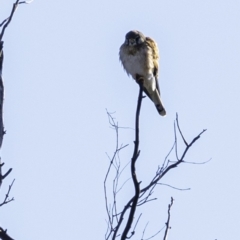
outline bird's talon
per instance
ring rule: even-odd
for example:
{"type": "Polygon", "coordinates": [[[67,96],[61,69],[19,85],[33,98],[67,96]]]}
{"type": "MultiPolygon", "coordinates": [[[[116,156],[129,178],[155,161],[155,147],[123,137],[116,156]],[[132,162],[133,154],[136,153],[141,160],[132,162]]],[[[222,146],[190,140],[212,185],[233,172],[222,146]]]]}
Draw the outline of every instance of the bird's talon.
{"type": "Polygon", "coordinates": [[[137,74],[136,75],[136,81],[137,83],[142,85],[144,81],[144,78],[141,76],[137,74]]]}

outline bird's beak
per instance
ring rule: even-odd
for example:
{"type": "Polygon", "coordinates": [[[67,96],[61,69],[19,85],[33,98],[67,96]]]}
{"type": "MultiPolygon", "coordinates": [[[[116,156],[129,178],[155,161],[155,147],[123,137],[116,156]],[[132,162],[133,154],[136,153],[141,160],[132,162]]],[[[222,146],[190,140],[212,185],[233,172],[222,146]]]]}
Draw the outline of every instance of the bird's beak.
{"type": "Polygon", "coordinates": [[[133,46],[136,45],[136,40],[134,39],[129,39],[128,43],[129,41],[129,46],[133,46]]]}

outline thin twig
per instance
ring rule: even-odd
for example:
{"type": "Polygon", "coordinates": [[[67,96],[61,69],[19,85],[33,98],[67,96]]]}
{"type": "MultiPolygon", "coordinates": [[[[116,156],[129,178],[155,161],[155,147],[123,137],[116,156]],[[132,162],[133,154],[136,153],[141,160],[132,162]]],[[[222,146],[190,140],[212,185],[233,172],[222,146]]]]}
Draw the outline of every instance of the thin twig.
{"type": "Polygon", "coordinates": [[[160,179],[163,178],[164,175],[169,171],[174,168],[175,168],[184,161],[185,156],[191,147],[200,137],[206,130],[205,128],[204,130],[197,135],[185,149],[180,159],[176,162],[168,166],[162,173],[162,174],[148,185],[142,189],[141,188],[141,193],[146,191],[154,185],[157,184],[160,179]]]}
{"type": "Polygon", "coordinates": [[[157,184],[160,185],[161,185],[169,187],[177,190],[184,191],[191,190],[191,188],[184,188],[186,189],[174,187],[168,184],[160,183],[157,184]]]}
{"type": "MultiPolygon", "coordinates": [[[[104,181],[104,185],[105,205],[108,217],[108,226],[107,230],[105,234],[105,239],[108,240],[115,232],[116,227],[114,227],[115,223],[117,227],[118,223],[119,225],[119,217],[122,214],[117,212],[117,195],[118,193],[126,182],[126,180],[123,184],[119,189],[119,180],[122,173],[126,167],[129,163],[127,163],[122,169],[121,164],[120,157],[119,155],[121,150],[122,150],[128,146],[128,144],[119,146],[119,126],[113,115],[115,113],[111,113],[106,109],[107,114],[110,127],[115,131],[116,137],[116,144],[115,151],[112,157],[110,158],[108,154],[107,155],[110,161],[109,165],[104,181]],[[111,207],[108,203],[107,192],[107,182],[112,168],[112,166],[115,171],[115,175],[113,180],[112,183],[112,189],[113,203],[111,207]]],[[[121,127],[121,129],[126,129],[125,127],[121,127]]]]}
{"type": "Polygon", "coordinates": [[[10,15],[7,19],[8,20],[4,23],[1,34],[0,35],[0,41],[2,40],[5,30],[11,21],[14,14],[16,10],[20,0],[17,0],[13,5],[10,15]]]}
{"type": "MultiPolygon", "coordinates": [[[[144,239],[145,240],[149,240],[153,238],[161,232],[164,228],[163,226],[161,229],[154,234],[148,238],[144,239]]],[[[143,239],[142,238],[142,240],[143,240],[143,239]]]]}
{"type": "Polygon", "coordinates": [[[0,25],[1,28],[3,26],[0,36],[0,42],[3,39],[4,33],[6,29],[11,21],[16,10],[19,4],[31,4],[29,3],[33,2],[33,0],[25,1],[21,1],[20,3],[20,0],[17,0],[13,5],[11,12],[9,17],[4,20],[0,25]]]}
{"type": "Polygon", "coordinates": [[[137,205],[138,206],[140,206],[148,202],[154,201],[158,199],[156,198],[152,198],[154,199],[145,199],[140,201],[137,205]]]}
{"type": "Polygon", "coordinates": [[[175,121],[174,124],[174,134],[175,138],[175,142],[174,146],[175,144],[175,149],[176,159],[179,161],[177,149],[177,139],[176,126],[175,121]]]}
{"type": "Polygon", "coordinates": [[[192,162],[184,161],[183,163],[191,164],[202,165],[207,163],[211,161],[212,159],[211,157],[209,160],[202,162],[197,163],[199,162],[192,162]]]}
{"type": "Polygon", "coordinates": [[[128,178],[121,186],[116,192],[117,194],[120,190],[121,192],[121,190],[124,186],[131,178],[128,178]]]}
{"type": "Polygon", "coordinates": [[[176,112],[176,121],[178,129],[183,140],[186,146],[188,146],[188,144],[183,135],[181,130],[179,126],[178,115],[176,112]]]}
{"type": "Polygon", "coordinates": [[[138,218],[132,232],[131,233],[131,234],[128,238],[128,239],[132,237],[135,233],[135,230],[142,215],[142,213],[141,213],[138,218]]]}
{"type": "Polygon", "coordinates": [[[0,205],[0,207],[14,200],[14,198],[9,199],[9,195],[12,187],[15,180],[15,178],[9,186],[7,194],[5,195],[5,199],[4,200],[0,205]]]}
{"type": "Polygon", "coordinates": [[[174,142],[173,146],[171,148],[165,158],[161,168],[157,171],[157,175],[161,174],[162,170],[166,167],[165,166],[167,160],[174,148],[176,143],[174,142]]]}
{"type": "Polygon", "coordinates": [[[145,234],[146,229],[149,223],[148,221],[144,228],[142,235],[141,240],[143,240],[143,238],[145,234]]]}
{"type": "Polygon", "coordinates": [[[29,3],[33,2],[33,0],[28,0],[30,1],[22,1],[18,3],[20,4],[31,4],[29,3]]]}
{"type": "Polygon", "coordinates": [[[163,240],[167,240],[168,232],[170,228],[169,223],[170,225],[170,216],[171,218],[170,211],[173,204],[173,199],[171,196],[171,202],[168,206],[168,218],[166,224],[166,228],[163,240]]]}
{"type": "Polygon", "coordinates": [[[150,222],[148,222],[145,227],[142,234],[141,240],[149,240],[153,238],[161,232],[164,228],[163,226],[161,229],[151,236],[145,239],[144,238],[145,232],[147,227],[149,223],[150,222]]]}

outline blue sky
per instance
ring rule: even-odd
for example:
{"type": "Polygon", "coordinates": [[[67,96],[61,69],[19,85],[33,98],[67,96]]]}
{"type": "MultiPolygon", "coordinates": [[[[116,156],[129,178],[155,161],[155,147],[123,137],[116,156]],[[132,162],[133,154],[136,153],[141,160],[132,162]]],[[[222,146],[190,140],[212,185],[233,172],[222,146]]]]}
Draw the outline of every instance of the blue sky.
{"type": "MultiPolygon", "coordinates": [[[[184,136],[189,141],[205,128],[209,129],[194,146],[187,157],[188,161],[201,162],[212,158],[210,163],[203,165],[194,165],[184,164],[170,172],[163,181],[176,187],[185,188],[190,187],[191,191],[179,191],[160,186],[154,193],[159,200],[148,204],[137,213],[144,213],[139,226],[140,235],[146,222],[150,221],[147,235],[163,227],[166,220],[167,206],[172,195],[175,200],[172,210],[171,228],[169,239],[237,239],[239,235],[238,227],[240,220],[239,202],[240,136],[239,92],[240,86],[240,23],[239,18],[240,2],[236,0],[222,1],[224,0],[196,1],[185,0],[115,1],[104,0],[99,2],[95,1],[35,1],[31,4],[20,6],[5,34],[4,41],[5,60],[4,65],[5,100],[4,107],[4,121],[7,132],[5,136],[1,152],[2,161],[6,163],[5,168],[13,167],[13,171],[1,189],[2,199],[11,180],[16,178],[12,193],[16,200],[1,209],[0,227],[7,228],[10,235],[17,240],[48,239],[92,239],[103,238],[106,230],[103,185],[104,178],[108,164],[106,152],[110,155],[114,152],[115,140],[114,130],[110,130],[105,108],[114,113],[121,126],[133,128],[138,89],[136,83],[126,75],[118,59],[119,46],[123,43],[125,34],[130,30],[137,29],[156,40],[160,50],[160,85],[162,96],[168,115],[164,118],[158,115],[152,103],[146,97],[142,105],[140,143],[141,155],[136,166],[143,183],[147,183],[168,152],[174,141],[173,123],[177,111],[184,136]]],[[[130,146],[122,152],[121,159],[122,163],[128,162],[132,154],[134,131],[130,129],[120,131],[120,142],[130,146]]],[[[7,18],[12,6],[11,2],[2,0],[0,14],[1,19],[7,18]]],[[[131,195],[131,184],[120,194],[119,205],[124,204],[131,195]]]]}

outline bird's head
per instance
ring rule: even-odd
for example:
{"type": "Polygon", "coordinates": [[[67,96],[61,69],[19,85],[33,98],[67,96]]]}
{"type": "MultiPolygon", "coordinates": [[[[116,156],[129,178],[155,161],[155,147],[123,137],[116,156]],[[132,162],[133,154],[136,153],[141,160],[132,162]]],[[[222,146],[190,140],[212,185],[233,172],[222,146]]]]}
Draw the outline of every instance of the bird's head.
{"type": "Polygon", "coordinates": [[[144,41],[145,43],[145,39],[146,39],[144,35],[140,32],[135,30],[128,32],[125,37],[125,45],[130,46],[134,46],[141,45],[144,41]]]}

